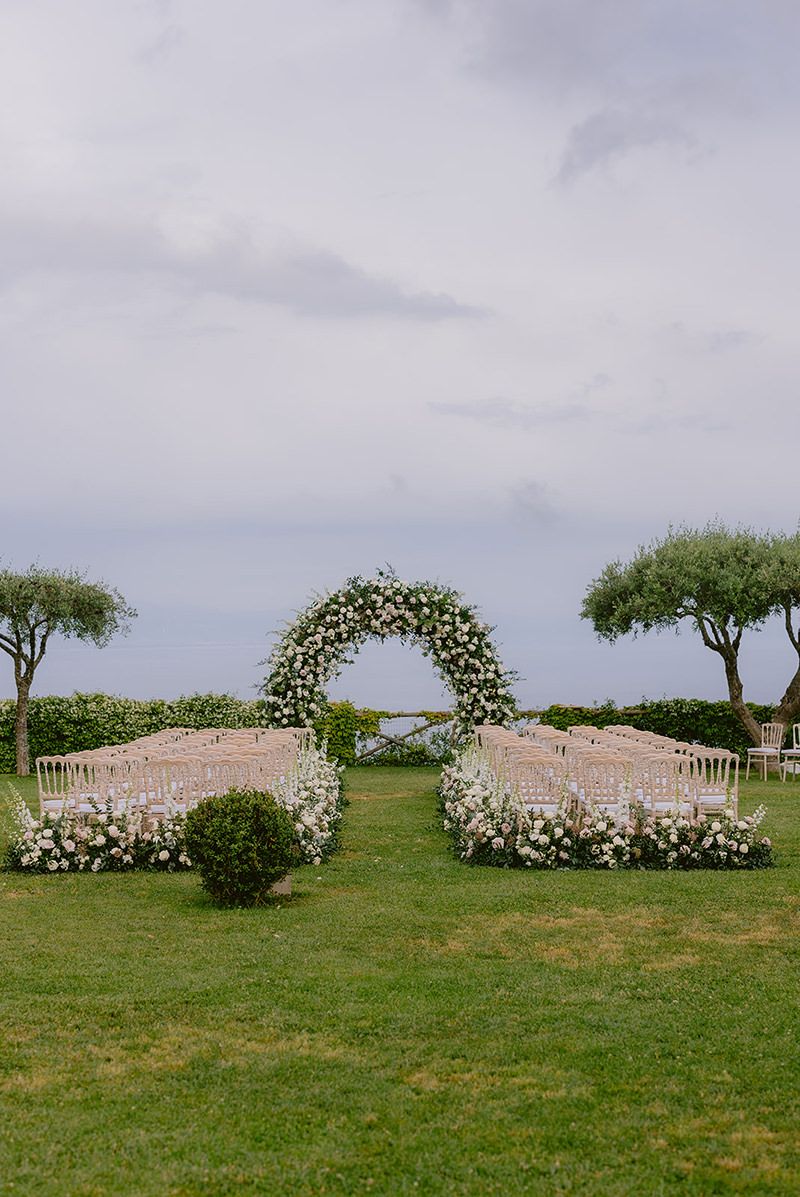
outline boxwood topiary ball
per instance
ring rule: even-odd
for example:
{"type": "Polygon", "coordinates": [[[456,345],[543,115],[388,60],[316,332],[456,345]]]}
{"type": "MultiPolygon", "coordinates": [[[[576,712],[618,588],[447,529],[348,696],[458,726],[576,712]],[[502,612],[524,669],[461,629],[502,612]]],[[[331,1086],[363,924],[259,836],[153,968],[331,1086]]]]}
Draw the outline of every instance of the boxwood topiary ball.
{"type": "Polygon", "coordinates": [[[268,901],[272,885],[287,875],[295,858],[293,824],[287,812],[277,804],[270,794],[254,790],[242,791],[233,790],[223,795],[207,798],[188,813],[185,826],[186,847],[200,875],[203,887],[218,904],[229,906],[256,906],[268,901]]]}

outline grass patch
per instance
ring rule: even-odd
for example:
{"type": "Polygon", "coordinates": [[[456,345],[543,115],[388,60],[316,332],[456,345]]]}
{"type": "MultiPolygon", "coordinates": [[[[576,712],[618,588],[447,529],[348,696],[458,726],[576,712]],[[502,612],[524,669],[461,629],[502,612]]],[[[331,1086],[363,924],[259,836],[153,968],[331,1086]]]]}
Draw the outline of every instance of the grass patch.
{"type": "Polygon", "coordinates": [[[0,1027],[0,1194],[220,1197],[227,1194],[694,1194],[795,1194],[800,1188],[800,1062],[798,1058],[798,922],[800,918],[800,787],[752,781],[743,791],[746,811],[764,800],[770,811],[763,830],[777,843],[778,868],[758,873],[545,873],[469,868],[451,858],[436,818],[433,769],[350,769],[343,851],[328,865],[295,872],[293,900],[275,909],[215,910],[192,875],[0,876],[0,1027]]]}

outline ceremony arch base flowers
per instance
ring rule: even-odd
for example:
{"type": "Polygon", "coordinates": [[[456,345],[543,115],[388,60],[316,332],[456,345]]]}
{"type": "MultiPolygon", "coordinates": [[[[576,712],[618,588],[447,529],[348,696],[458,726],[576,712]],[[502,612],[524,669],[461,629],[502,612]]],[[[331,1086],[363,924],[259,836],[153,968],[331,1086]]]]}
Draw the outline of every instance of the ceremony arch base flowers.
{"type": "Polygon", "coordinates": [[[273,726],[312,726],[323,716],[327,703],[325,687],[368,639],[397,638],[421,648],[456,699],[454,718],[457,732],[464,734],[480,723],[510,724],[516,712],[510,687],[516,675],[503,669],[491,637],[492,628],[481,621],[475,608],[466,604],[460,594],[450,587],[428,582],[407,583],[388,571],[379,571],[374,578],[351,577],[340,590],[315,600],[286,628],[269,659],[270,672],[264,686],[270,721],[273,726]]]}

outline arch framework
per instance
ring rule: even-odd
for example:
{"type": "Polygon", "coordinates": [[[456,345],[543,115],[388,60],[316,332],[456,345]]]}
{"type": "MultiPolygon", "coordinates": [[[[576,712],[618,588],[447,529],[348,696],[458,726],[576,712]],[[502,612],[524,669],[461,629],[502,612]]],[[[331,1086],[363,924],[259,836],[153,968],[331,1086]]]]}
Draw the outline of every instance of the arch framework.
{"type": "Polygon", "coordinates": [[[285,630],[269,659],[270,673],[263,686],[273,726],[310,726],[322,715],[327,701],[325,687],[367,639],[395,637],[421,648],[455,697],[455,720],[461,732],[481,723],[507,724],[514,718],[515,704],[510,688],[514,675],[504,670],[491,638],[492,628],[480,620],[475,608],[465,604],[461,595],[449,587],[426,582],[408,583],[387,572],[379,572],[373,579],[350,578],[340,590],[312,602],[285,630]]]}

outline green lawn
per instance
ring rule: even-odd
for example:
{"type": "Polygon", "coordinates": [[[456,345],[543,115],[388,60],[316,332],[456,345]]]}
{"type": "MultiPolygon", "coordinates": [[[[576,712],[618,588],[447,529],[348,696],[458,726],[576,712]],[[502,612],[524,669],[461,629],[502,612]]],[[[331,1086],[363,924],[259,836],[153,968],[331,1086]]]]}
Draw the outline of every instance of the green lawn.
{"type": "Polygon", "coordinates": [[[745,789],[745,810],[763,798],[771,810],[765,829],[777,842],[778,868],[761,874],[542,874],[467,868],[451,858],[436,819],[433,769],[351,769],[343,852],[328,865],[295,873],[295,897],[281,908],[222,912],[210,906],[191,875],[0,876],[0,1194],[219,1197],[226,1194],[696,1194],[796,1194],[800,1189],[800,1039],[798,957],[800,894],[800,784],[753,783],[745,789]]]}

